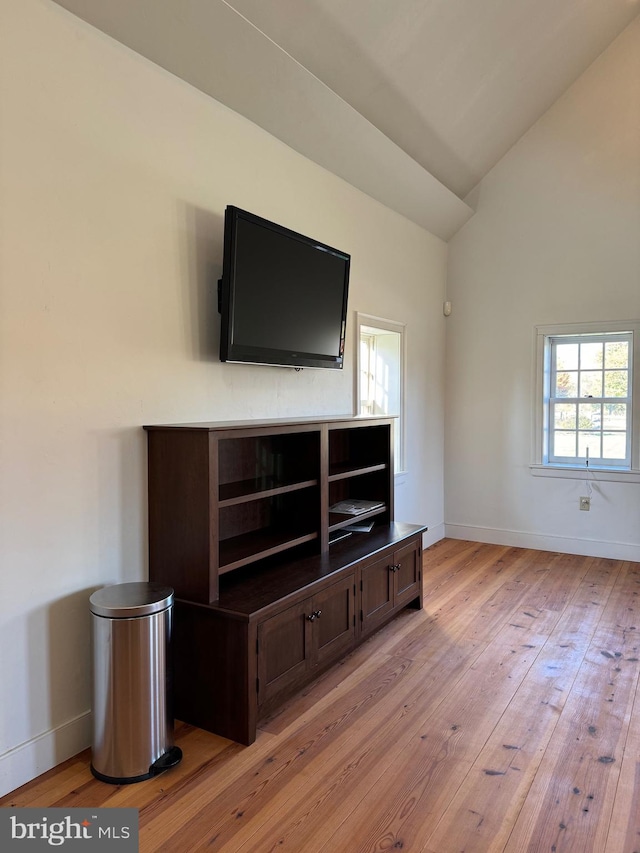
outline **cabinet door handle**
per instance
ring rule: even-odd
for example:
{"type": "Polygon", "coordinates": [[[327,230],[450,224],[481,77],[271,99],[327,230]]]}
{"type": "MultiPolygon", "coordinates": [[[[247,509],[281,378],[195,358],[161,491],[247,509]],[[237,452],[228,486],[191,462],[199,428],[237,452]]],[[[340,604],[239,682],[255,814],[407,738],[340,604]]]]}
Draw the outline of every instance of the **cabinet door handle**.
{"type": "Polygon", "coordinates": [[[313,621],[317,618],[317,616],[315,612],[312,613],[306,617],[308,621],[312,622],[313,621]]]}
{"type": "Polygon", "coordinates": [[[389,570],[394,573],[398,571],[401,567],[401,565],[399,564],[394,564],[389,566],[389,570]]]}
{"type": "Polygon", "coordinates": [[[321,614],[322,614],[322,610],[320,609],[316,611],[315,612],[314,614],[316,618],[320,618],[321,614]]]}

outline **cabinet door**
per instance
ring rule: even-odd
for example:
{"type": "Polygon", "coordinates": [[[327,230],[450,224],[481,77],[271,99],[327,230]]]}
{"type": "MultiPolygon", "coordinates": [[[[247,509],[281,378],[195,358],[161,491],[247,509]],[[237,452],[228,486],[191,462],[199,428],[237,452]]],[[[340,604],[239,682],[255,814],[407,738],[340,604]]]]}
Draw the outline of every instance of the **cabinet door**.
{"type": "Polygon", "coordinates": [[[361,570],[361,619],[363,631],[371,630],[392,611],[394,606],[393,589],[392,555],[390,554],[380,559],[363,566],[361,570]]]}
{"type": "Polygon", "coordinates": [[[311,630],[312,624],[307,618],[312,600],[308,599],[266,620],[258,625],[258,704],[260,705],[304,676],[308,668],[311,655],[311,630]]]}
{"type": "Polygon", "coordinates": [[[351,649],[355,640],[355,576],[351,574],[313,597],[312,607],[313,623],[313,665],[318,665],[337,657],[351,649]]]}
{"type": "Polygon", "coordinates": [[[394,606],[401,605],[419,596],[421,587],[420,550],[418,543],[412,542],[394,552],[393,561],[394,606]]]}

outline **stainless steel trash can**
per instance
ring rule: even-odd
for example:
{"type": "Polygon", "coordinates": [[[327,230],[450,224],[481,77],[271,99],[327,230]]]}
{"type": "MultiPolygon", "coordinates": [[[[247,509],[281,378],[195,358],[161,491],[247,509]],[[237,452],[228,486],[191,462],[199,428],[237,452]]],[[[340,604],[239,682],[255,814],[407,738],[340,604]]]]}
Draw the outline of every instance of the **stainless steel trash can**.
{"type": "Polygon", "coordinates": [[[91,769],[94,776],[103,781],[116,784],[134,783],[152,777],[178,763],[182,756],[181,750],[173,744],[173,716],[171,704],[171,671],[170,650],[173,607],[173,589],[159,584],[143,582],[133,582],[104,587],[90,596],[93,649],[93,736],[91,769]]]}

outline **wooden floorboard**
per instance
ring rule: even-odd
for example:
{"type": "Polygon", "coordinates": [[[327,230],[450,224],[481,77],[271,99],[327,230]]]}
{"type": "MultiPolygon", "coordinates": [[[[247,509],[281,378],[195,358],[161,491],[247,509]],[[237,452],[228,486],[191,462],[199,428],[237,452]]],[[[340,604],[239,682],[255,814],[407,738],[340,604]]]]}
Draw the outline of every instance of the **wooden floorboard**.
{"type": "Polygon", "coordinates": [[[562,853],[638,853],[640,849],[640,564],[444,539],[424,553],[424,610],[408,610],[261,723],[256,743],[247,748],[179,722],[175,737],[185,756],[179,766],[149,781],[125,786],[106,785],[91,776],[87,750],[0,800],[0,807],[136,807],[140,815],[140,850],[144,853],[209,850],[215,853],[374,853],[399,849],[416,853],[562,853]]]}

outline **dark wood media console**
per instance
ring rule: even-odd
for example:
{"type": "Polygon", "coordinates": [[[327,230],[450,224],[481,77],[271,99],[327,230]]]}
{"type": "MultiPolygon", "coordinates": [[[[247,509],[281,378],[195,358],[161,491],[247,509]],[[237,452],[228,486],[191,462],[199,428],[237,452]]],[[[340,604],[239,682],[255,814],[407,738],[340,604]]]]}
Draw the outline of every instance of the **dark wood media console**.
{"type": "Polygon", "coordinates": [[[155,426],[148,426],[150,579],[172,586],[175,591],[173,638],[174,713],[177,718],[247,745],[255,741],[257,721],[384,624],[403,606],[422,607],[422,535],[427,527],[393,521],[393,420],[388,418],[341,418],[155,426]],[[331,509],[343,502],[366,501],[369,508],[355,516],[331,509]],[[373,521],[370,532],[349,532],[346,527],[373,521]]]}

